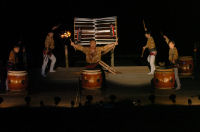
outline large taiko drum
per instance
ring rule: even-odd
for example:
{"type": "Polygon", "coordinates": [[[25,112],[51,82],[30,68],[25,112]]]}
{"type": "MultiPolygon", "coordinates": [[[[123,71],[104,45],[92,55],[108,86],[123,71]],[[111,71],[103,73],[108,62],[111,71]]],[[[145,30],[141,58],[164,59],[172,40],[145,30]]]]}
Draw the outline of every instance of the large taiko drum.
{"type": "Polygon", "coordinates": [[[26,89],[28,85],[28,79],[27,72],[25,71],[8,71],[8,75],[7,79],[8,83],[8,89],[11,91],[21,91],[26,90],[26,89]]]}
{"type": "Polygon", "coordinates": [[[155,73],[154,74],[154,80],[153,78],[154,83],[154,87],[158,89],[170,89],[174,88],[175,82],[175,77],[174,70],[172,69],[156,69],[155,73]]]}
{"type": "Polygon", "coordinates": [[[192,56],[182,56],[184,57],[180,57],[179,60],[179,69],[178,67],[179,71],[179,74],[184,76],[188,76],[193,74],[194,64],[193,65],[193,60],[192,56]]]}
{"type": "Polygon", "coordinates": [[[82,88],[90,90],[94,90],[98,89],[102,87],[102,74],[100,70],[84,70],[82,71],[81,80],[82,84],[82,88]]]}

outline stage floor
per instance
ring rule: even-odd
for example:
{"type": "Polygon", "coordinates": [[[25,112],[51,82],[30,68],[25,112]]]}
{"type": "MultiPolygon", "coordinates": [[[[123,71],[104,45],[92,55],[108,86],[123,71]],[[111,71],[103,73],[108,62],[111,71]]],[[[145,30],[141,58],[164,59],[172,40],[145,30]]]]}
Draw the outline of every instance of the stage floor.
{"type": "Polygon", "coordinates": [[[81,72],[84,68],[82,67],[75,67],[67,69],[63,68],[57,68],[55,73],[48,73],[47,77],[43,78],[40,74],[40,69],[35,69],[29,72],[30,79],[30,83],[28,92],[15,93],[11,92],[0,94],[0,97],[3,97],[4,101],[0,106],[1,107],[6,107],[21,106],[25,104],[24,99],[25,95],[30,95],[31,99],[31,106],[40,106],[40,101],[43,101],[45,105],[54,106],[54,97],[57,96],[61,97],[61,101],[59,106],[69,107],[72,100],[78,105],[79,102],[84,103],[87,95],[93,95],[94,99],[93,102],[108,101],[111,94],[115,95],[118,101],[127,100],[127,99],[132,100],[138,99],[141,100],[141,105],[146,105],[150,104],[148,97],[153,93],[156,97],[155,104],[170,105],[173,103],[169,100],[169,95],[174,94],[177,96],[176,103],[178,105],[187,105],[189,97],[192,101],[193,105],[200,105],[200,101],[197,96],[200,95],[200,91],[198,87],[200,86],[200,81],[193,79],[189,78],[185,78],[181,79],[182,89],[178,91],[172,90],[156,90],[152,87],[151,82],[153,75],[146,75],[149,71],[148,66],[120,66],[115,68],[122,73],[116,75],[106,72],[107,87],[104,91],[99,90],[95,91],[82,90],[82,92],[80,95],[79,83],[79,79],[81,72]]]}

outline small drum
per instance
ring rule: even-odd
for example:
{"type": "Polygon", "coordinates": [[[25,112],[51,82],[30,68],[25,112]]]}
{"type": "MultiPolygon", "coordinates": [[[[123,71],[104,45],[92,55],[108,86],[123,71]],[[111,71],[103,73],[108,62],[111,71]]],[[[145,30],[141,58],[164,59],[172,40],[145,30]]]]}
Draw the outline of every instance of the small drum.
{"type": "Polygon", "coordinates": [[[94,90],[98,89],[102,87],[102,74],[100,70],[84,70],[83,69],[81,78],[82,84],[82,88],[84,88],[90,90],[94,90]]]}
{"type": "Polygon", "coordinates": [[[175,82],[175,77],[174,70],[172,69],[156,69],[155,73],[154,74],[154,80],[153,78],[155,88],[160,89],[170,89],[174,88],[175,82]]]}
{"type": "Polygon", "coordinates": [[[194,74],[193,73],[194,66],[193,61],[193,60],[192,56],[182,56],[184,57],[180,57],[179,60],[179,71],[180,75],[187,76],[194,74]]]}
{"type": "Polygon", "coordinates": [[[8,83],[8,89],[11,91],[22,91],[26,89],[28,85],[28,79],[27,72],[25,71],[8,71],[8,75],[7,79],[8,83]]]}

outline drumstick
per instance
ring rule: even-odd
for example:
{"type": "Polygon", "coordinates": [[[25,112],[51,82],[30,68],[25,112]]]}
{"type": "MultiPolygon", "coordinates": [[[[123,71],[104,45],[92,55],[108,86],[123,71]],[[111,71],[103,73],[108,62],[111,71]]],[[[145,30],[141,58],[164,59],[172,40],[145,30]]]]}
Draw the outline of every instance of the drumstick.
{"type": "Polygon", "coordinates": [[[105,63],[103,61],[99,61],[98,63],[105,68],[110,72],[114,74],[116,74],[116,72],[112,71],[113,69],[105,63]]]}
{"type": "MultiPolygon", "coordinates": [[[[105,62],[101,61],[99,62],[101,63],[105,66],[111,69],[111,67],[106,64],[105,62]]],[[[112,70],[115,72],[117,72],[113,67],[112,70]]]]}
{"type": "Polygon", "coordinates": [[[70,37],[70,44],[73,42],[75,44],[71,39],[70,37]]]}
{"type": "Polygon", "coordinates": [[[147,30],[144,19],[143,18],[143,22],[144,30],[147,31],[147,30]]]}
{"type": "Polygon", "coordinates": [[[61,24],[59,24],[57,25],[52,27],[52,30],[55,30],[60,27],[61,24]]]}
{"type": "Polygon", "coordinates": [[[145,49],[143,47],[141,56],[143,59],[143,56],[145,49]]]}
{"type": "MultiPolygon", "coordinates": [[[[143,24],[145,32],[147,31],[147,30],[144,19],[143,20],[143,24]]],[[[143,56],[145,49],[143,47],[141,56],[143,59],[143,56]]]]}
{"type": "Polygon", "coordinates": [[[115,69],[112,67],[111,67],[104,62],[102,60],[102,63],[108,67],[108,68],[112,70],[116,73],[121,73],[119,72],[115,69]]]}

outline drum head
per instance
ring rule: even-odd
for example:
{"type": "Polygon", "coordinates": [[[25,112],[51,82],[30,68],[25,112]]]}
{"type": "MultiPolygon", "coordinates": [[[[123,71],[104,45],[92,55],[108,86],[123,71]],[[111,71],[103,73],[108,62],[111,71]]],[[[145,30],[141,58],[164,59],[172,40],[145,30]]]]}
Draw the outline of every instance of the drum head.
{"type": "Polygon", "coordinates": [[[181,61],[188,60],[192,60],[193,59],[192,56],[183,56],[178,58],[180,59],[178,60],[183,60],[181,61]]]}
{"type": "Polygon", "coordinates": [[[23,76],[27,75],[27,72],[25,71],[8,71],[8,75],[15,76],[23,76]]]}
{"type": "Polygon", "coordinates": [[[156,72],[171,72],[175,71],[171,68],[160,68],[156,69],[156,72]]]}
{"type": "Polygon", "coordinates": [[[101,70],[82,70],[82,73],[85,74],[96,74],[101,73],[101,70]]]}

